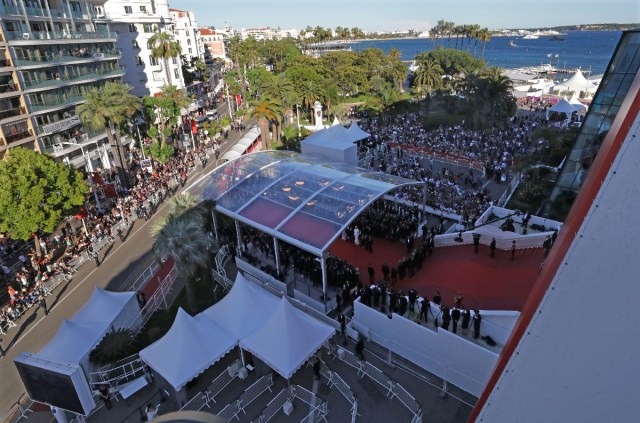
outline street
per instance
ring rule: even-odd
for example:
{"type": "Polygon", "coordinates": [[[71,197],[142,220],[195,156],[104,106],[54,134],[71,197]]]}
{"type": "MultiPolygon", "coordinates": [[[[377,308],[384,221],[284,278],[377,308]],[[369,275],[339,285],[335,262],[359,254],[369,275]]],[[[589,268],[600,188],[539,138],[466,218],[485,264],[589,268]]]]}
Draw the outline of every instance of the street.
{"type": "MultiPolygon", "coordinates": [[[[46,300],[50,312],[45,318],[44,311],[38,307],[31,307],[17,323],[17,327],[10,329],[7,334],[2,336],[2,345],[7,352],[6,356],[0,359],[0,416],[4,415],[25,390],[12,360],[22,352],[35,353],[45,345],[57,331],[64,319],[70,319],[89,298],[95,286],[116,291],[131,284],[154,259],[151,253],[153,241],[150,235],[150,229],[154,221],[167,213],[167,201],[165,201],[148,221],[138,220],[130,228],[124,243],[117,239],[114,243],[100,252],[101,267],[96,268],[93,261],[89,261],[79,268],[71,281],[60,284],[46,300]]],[[[214,169],[217,160],[210,160],[204,171],[199,165],[189,176],[187,185],[214,169]]],[[[221,156],[242,137],[243,133],[231,131],[220,147],[221,156]]]]}

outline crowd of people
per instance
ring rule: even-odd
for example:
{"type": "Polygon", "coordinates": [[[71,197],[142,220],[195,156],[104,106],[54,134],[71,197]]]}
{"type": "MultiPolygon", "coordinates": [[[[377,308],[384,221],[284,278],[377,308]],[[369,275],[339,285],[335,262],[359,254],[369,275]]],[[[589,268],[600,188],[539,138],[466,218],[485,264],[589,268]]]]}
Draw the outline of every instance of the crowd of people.
{"type": "MultiPolygon", "coordinates": [[[[138,151],[130,151],[130,188],[118,184],[117,197],[101,204],[90,204],[81,214],[82,223],[75,217],[67,219],[56,232],[48,236],[41,234],[41,255],[37,255],[35,249],[31,248],[20,258],[21,266],[13,275],[7,266],[3,266],[3,279],[8,295],[8,302],[2,305],[0,312],[0,332],[4,332],[28,309],[37,304],[43,306],[48,313],[44,296],[49,293],[46,288],[49,281],[71,280],[74,273],[85,257],[94,259],[96,265],[100,265],[98,251],[100,247],[113,241],[118,238],[123,242],[126,238],[126,232],[135,218],[147,218],[154,213],[161,202],[186,183],[189,172],[200,163],[204,166],[209,155],[203,145],[192,151],[180,151],[165,163],[160,163],[154,160],[152,168],[140,166],[141,157],[138,151]]],[[[94,181],[106,183],[119,179],[115,171],[103,171],[98,175],[93,175],[94,181]]]]}

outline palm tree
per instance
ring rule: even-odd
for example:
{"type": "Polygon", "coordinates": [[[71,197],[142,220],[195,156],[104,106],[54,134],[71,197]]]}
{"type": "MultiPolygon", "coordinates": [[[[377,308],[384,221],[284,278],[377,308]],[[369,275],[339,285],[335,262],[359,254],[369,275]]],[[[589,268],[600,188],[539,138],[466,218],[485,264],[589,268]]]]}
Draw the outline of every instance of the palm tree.
{"type": "Polygon", "coordinates": [[[277,139],[280,139],[282,128],[283,115],[293,115],[292,109],[295,102],[295,90],[293,84],[289,78],[284,73],[282,74],[272,76],[265,80],[261,88],[262,93],[269,98],[281,100],[282,110],[283,113],[277,116],[277,126],[278,130],[277,139]]]}
{"type": "MultiPolygon", "coordinates": [[[[268,98],[264,98],[259,100],[253,101],[250,104],[252,108],[251,112],[249,113],[249,117],[257,119],[260,127],[263,143],[263,148],[267,148],[267,142],[269,135],[269,130],[268,126],[270,122],[277,120],[277,116],[282,110],[278,103],[268,98]]],[[[269,149],[271,149],[271,142],[269,142],[269,149]]]]}
{"type": "Polygon", "coordinates": [[[311,114],[311,124],[314,124],[315,118],[314,120],[313,107],[314,103],[321,98],[321,88],[317,83],[312,80],[306,80],[299,88],[299,97],[304,105],[311,114]]]}
{"type": "Polygon", "coordinates": [[[513,81],[502,74],[502,69],[498,67],[493,67],[486,70],[482,78],[485,83],[483,87],[482,95],[488,103],[491,122],[497,122],[512,116],[515,112],[515,100],[512,94],[513,81]]]}
{"type": "Polygon", "coordinates": [[[76,112],[82,122],[94,130],[104,129],[111,146],[121,184],[125,189],[130,187],[127,171],[125,169],[126,163],[124,149],[121,142],[120,126],[132,118],[141,107],[140,99],[128,92],[134,87],[117,82],[108,82],[102,87],[93,89],[83,94],[85,102],[76,108],[76,112]]]}
{"type": "Polygon", "coordinates": [[[487,42],[491,41],[492,35],[488,28],[484,28],[479,31],[478,35],[478,39],[483,42],[482,55],[482,60],[484,61],[485,50],[487,42]]]}
{"type": "Polygon", "coordinates": [[[176,196],[172,201],[171,207],[172,211],[166,218],[155,222],[151,231],[154,238],[153,251],[155,258],[163,262],[169,258],[173,259],[176,269],[184,278],[188,305],[192,314],[197,313],[197,301],[192,281],[198,270],[208,268],[210,257],[209,249],[213,240],[205,228],[205,218],[200,207],[188,208],[193,200],[176,196]]]}
{"type": "Polygon", "coordinates": [[[427,85],[427,96],[431,95],[432,88],[440,86],[444,72],[439,64],[434,59],[428,59],[419,61],[419,67],[414,76],[414,87],[415,85],[420,93],[423,85],[427,85]]]}
{"type": "MultiPolygon", "coordinates": [[[[467,47],[467,52],[469,52],[471,39],[475,39],[475,46],[477,46],[477,35],[480,30],[480,26],[476,24],[469,26],[469,30],[468,37],[469,35],[467,47]]],[[[474,58],[475,56],[475,50],[474,52],[474,58]]]]}
{"type": "MultiPolygon", "coordinates": [[[[161,135],[160,141],[162,146],[166,144],[166,122],[168,119],[171,129],[173,129],[173,125],[177,124],[177,119],[180,115],[181,109],[188,107],[192,100],[187,95],[185,90],[179,89],[174,85],[165,85],[161,90],[156,97],[159,101],[160,104],[166,104],[163,116],[159,116],[160,135],[161,135]],[[168,102],[161,101],[163,100],[168,100],[168,102]]],[[[161,113],[163,113],[161,108],[161,113]]]]}
{"type": "Polygon", "coordinates": [[[180,44],[176,41],[173,38],[168,32],[157,32],[149,39],[148,44],[154,58],[163,60],[165,65],[165,70],[167,78],[167,84],[172,85],[171,75],[169,67],[169,58],[179,58],[182,52],[180,44]]]}

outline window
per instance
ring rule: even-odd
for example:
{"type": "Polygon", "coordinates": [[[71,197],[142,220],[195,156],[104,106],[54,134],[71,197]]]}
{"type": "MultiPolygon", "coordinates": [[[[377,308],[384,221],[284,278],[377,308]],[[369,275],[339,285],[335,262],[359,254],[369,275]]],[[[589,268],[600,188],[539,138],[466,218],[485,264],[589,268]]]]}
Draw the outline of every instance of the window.
{"type": "Polygon", "coordinates": [[[153,28],[152,24],[143,24],[143,32],[145,33],[149,33],[153,32],[153,28]]]}
{"type": "Polygon", "coordinates": [[[188,30],[186,30],[186,36],[190,36],[190,31],[188,30]]]}
{"type": "Polygon", "coordinates": [[[175,67],[174,72],[175,79],[179,79],[179,70],[176,68],[175,67]]]}
{"type": "Polygon", "coordinates": [[[158,64],[158,62],[156,58],[152,56],[151,55],[149,61],[152,66],[157,66],[158,64]]]}
{"type": "Polygon", "coordinates": [[[175,66],[176,65],[178,64],[177,59],[178,58],[174,57],[172,58],[172,62],[175,66]]]}
{"type": "Polygon", "coordinates": [[[143,65],[143,62],[141,57],[140,56],[136,56],[136,64],[139,65],[143,65]]]}
{"type": "Polygon", "coordinates": [[[140,12],[146,13],[146,6],[142,5],[140,7],[140,12]]]}
{"type": "Polygon", "coordinates": [[[129,32],[136,32],[137,28],[136,30],[136,25],[134,24],[130,24],[128,25],[129,29],[129,32]]]}
{"type": "Polygon", "coordinates": [[[192,50],[190,47],[188,50],[190,55],[192,55],[192,50]]]}
{"type": "Polygon", "coordinates": [[[132,12],[132,7],[130,6],[124,6],[125,15],[126,14],[131,14],[132,12]]]}
{"type": "Polygon", "coordinates": [[[187,45],[190,46],[191,44],[191,39],[187,39],[187,45]]]}

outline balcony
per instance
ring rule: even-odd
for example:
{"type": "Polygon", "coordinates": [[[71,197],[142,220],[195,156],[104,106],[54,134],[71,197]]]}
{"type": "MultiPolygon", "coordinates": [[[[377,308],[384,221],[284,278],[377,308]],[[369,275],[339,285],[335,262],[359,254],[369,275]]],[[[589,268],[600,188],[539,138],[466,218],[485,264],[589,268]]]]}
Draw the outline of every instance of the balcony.
{"type": "Polygon", "coordinates": [[[76,95],[72,96],[68,95],[57,95],[53,96],[48,96],[49,101],[39,103],[35,103],[31,104],[30,108],[32,112],[39,112],[50,109],[57,108],[61,108],[66,107],[74,103],[84,101],[84,97],[81,95],[76,95]]]}
{"type": "Polygon", "coordinates": [[[64,75],[59,78],[55,78],[42,80],[35,80],[25,81],[24,84],[25,90],[51,87],[65,84],[69,82],[103,78],[113,76],[122,76],[125,70],[121,67],[109,70],[101,70],[74,75],[64,75]]]}
{"type": "Polygon", "coordinates": [[[12,80],[8,82],[10,83],[0,83],[0,95],[8,93],[10,93],[18,91],[18,87],[14,84],[12,80]]]}
{"type": "Polygon", "coordinates": [[[79,51],[75,54],[71,52],[67,54],[61,55],[51,53],[44,56],[32,57],[16,57],[16,64],[20,66],[26,66],[50,63],[58,63],[86,61],[90,59],[119,59],[121,56],[120,50],[115,49],[103,51],[87,51],[82,53],[79,51]]]}
{"type": "Polygon", "coordinates": [[[75,32],[71,33],[50,31],[51,32],[35,32],[37,31],[27,32],[7,31],[5,34],[8,40],[32,41],[43,40],[61,41],[70,40],[111,39],[116,40],[118,35],[114,32],[75,32]]]}
{"type": "Polygon", "coordinates": [[[26,111],[24,107],[20,106],[19,107],[11,108],[13,109],[0,110],[0,120],[22,115],[26,114],[26,111]]]}
{"type": "Polygon", "coordinates": [[[5,135],[6,143],[9,144],[28,138],[33,136],[33,132],[29,129],[25,129],[23,130],[9,135],[5,135]]]}
{"type": "Polygon", "coordinates": [[[0,59],[0,68],[11,67],[12,67],[11,61],[7,59],[0,59]]]}

